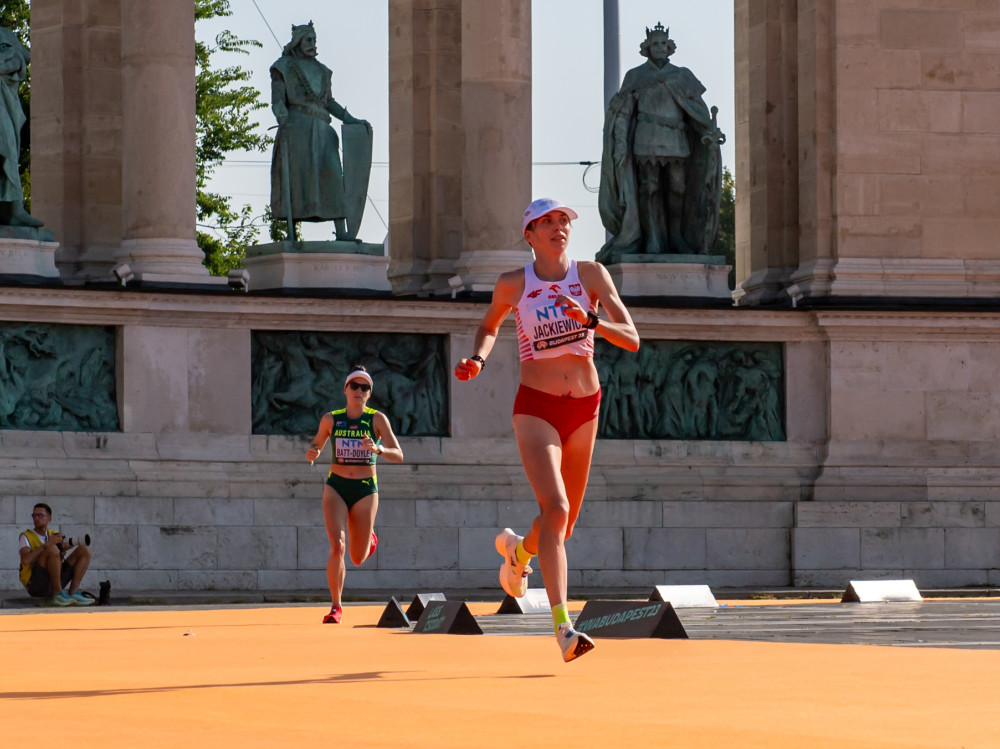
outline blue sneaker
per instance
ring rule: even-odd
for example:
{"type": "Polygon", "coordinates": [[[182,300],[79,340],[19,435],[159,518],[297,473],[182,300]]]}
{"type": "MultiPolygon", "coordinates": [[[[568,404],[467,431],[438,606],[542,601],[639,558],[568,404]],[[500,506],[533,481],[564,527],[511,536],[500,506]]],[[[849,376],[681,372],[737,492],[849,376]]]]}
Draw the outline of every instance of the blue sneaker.
{"type": "Polygon", "coordinates": [[[80,591],[77,591],[70,596],[77,606],[89,606],[95,603],[94,599],[85,595],[80,591]]]}
{"type": "Polygon", "coordinates": [[[55,595],[52,599],[52,605],[64,607],[77,604],[74,598],[63,591],[55,595]]]}

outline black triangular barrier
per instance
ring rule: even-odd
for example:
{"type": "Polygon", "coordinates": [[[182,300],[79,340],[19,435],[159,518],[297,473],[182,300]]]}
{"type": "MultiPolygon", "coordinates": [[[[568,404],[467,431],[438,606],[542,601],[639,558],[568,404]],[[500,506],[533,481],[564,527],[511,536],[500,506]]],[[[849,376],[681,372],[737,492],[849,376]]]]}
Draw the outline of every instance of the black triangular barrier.
{"type": "Polygon", "coordinates": [[[495,614],[546,613],[550,611],[547,595],[544,588],[527,589],[525,596],[517,598],[507,594],[495,614]]]}
{"type": "Polygon", "coordinates": [[[392,597],[386,606],[376,626],[379,628],[410,628],[410,620],[404,612],[396,599],[392,597]]]}
{"type": "Polygon", "coordinates": [[[433,600],[428,602],[414,628],[412,632],[443,634],[482,635],[483,631],[465,603],[460,601],[433,600]]]}
{"type": "Polygon", "coordinates": [[[655,602],[592,600],[587,602],[573,625],[576,630],[597,637],[684,639],[688,637],[670,602],[655,602]]]}
{"type": "Polygon", "coordinates": [[[441,592],[435,593],[422,593],[416,595],[405,612],[409,620],[413,621],[418,619],[422,614],[426,606],[429,601],[441,601],[446,600],[445,595],[441,592]]]}

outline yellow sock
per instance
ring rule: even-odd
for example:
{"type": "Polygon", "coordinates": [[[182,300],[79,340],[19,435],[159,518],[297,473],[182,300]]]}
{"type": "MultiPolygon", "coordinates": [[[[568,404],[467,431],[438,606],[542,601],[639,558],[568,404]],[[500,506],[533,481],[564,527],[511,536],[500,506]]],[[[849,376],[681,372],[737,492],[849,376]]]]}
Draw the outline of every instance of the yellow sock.
{"type": "Polygon", "coordinates": [[[523,564],[527,564],[532,559],[534,555],[526,551],[523,546],[523,538],[517,545],[515,551],[518,563],[523,564]]]}
{"type": "Polygon", "coordinates": [[[559,626],[564,623],[572,623],[567,608],[567,604],[563,603],[552,607],[552,613],[555,632],[558,633],[559,626]]]}

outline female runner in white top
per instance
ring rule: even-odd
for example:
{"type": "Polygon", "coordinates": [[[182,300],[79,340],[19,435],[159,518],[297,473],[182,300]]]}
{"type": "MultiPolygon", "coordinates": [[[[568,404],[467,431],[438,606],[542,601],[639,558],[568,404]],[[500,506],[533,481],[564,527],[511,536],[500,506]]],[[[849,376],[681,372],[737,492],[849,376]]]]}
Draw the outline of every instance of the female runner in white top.
{"type": "Polygon", "coordinates": [[[506,558],[500,572],[500,583],[509,594],[521,597],[527,589],[528,561],[537,554],[563,659],[570,661],[594,648],[589,636],[574,631],[566,610],[568,577],[565,541],[571,534],[585,493],[597,431],[600,385],[593,359],[593,331],[615,345],[633,352],[639,350],[639,335],[604,266],[595,262],[573,262],[567,253],[572,221],[578,214],[558,201],[543,198],[530,203],[523,216],[523,235],[534,251],[535,259],[531,265],[501,274],[495,286],[491,303],[476,334],[472,356],[460,360],[453,371],[461,382],[479,376],[491,351],[502,322],[512,310],[517,310],[521,385],[514,409],[513,426],[524,469],[538,501],[540,512],[523,538],[506,529],[495,539],[498,552],[506,558]],[[596,315],[602,306],[607,318],[596,315]]]}

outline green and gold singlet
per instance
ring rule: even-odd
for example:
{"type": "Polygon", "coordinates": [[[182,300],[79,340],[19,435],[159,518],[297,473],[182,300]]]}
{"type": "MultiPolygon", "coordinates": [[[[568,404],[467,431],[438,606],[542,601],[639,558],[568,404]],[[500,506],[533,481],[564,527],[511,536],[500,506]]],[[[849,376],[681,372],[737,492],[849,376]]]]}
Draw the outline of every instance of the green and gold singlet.
{"type": "Polygon", "coordinates": [[[357,419],[352,419],[347,416],[346,408],[332,411],[333,423],[333,429],[331,435],[334,461],[341,465],[374,465],[377,460],[377,454],[364,446],[364,439],[367,435],[378,444],[382,441],[376,439],[372,422],[377,410],[366,407],[363,414],[357,419]]]}

